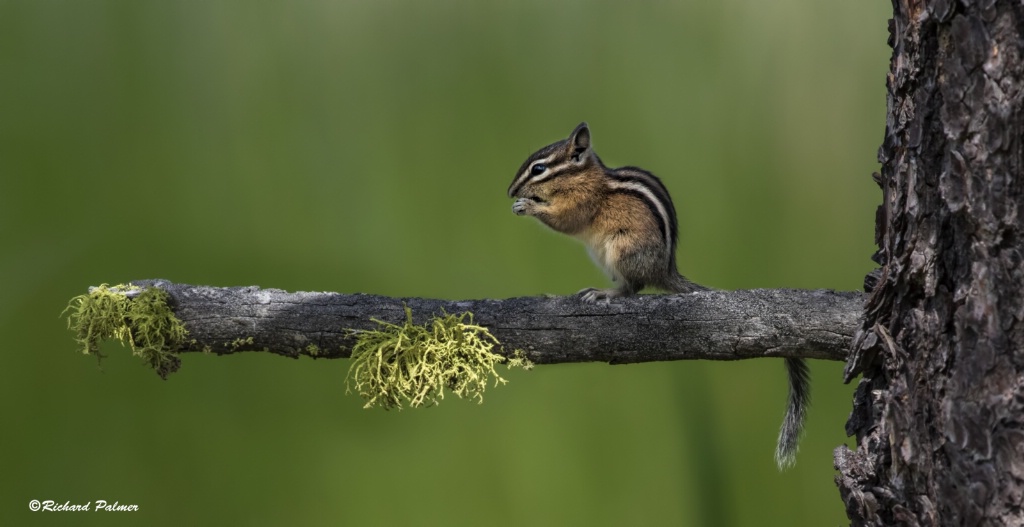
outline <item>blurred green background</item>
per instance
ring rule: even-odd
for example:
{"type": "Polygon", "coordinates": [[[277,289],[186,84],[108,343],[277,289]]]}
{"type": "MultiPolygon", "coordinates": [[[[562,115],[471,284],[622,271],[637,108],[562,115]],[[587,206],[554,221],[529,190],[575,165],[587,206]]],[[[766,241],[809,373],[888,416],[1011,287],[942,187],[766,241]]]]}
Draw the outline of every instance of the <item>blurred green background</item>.
{"type": "Polygon", "coordinates": [[[680,362],[611,367],[603,364],[547,366],[509,374],[511,384],[488,392],[484,405],[450,399],[436,409],[397,411],[364,410],[357,396],[343,394],[347,361],[291,361],[258,353],[226,357],[186,355],[181,371],[165,382],[114,344],[102,366],[78,353],[60,313],[69,299],[96,284],[158,277],[186,283],[454,298],[563,294],[607,283],[577,242],[511,213],[505,190],[524,157],[588,120],[597,152],[611,165],[641,165],[662,177],[677,202],[682,234],[678,258],[684,275],[718,288],[781,287],[859,289],[870,262],[877,189],[870,179],[883,129],[887,4],[880,2],[726,0],[631,3],[533,0],[520,2],[100,2],[0,1],[0,269],[4,278],[0,326],[8,354],[0,383],[6,426],[0,513],[1,524],[592,525],[843,525],[847,521],[834,483],[831,450],[842,442],[853,387],[840,383],[841,363],[813,363],[814,403],[797,467],[779,474],[771,457],[787,391],[782,361],[680,362]],[[100,499],[139,504],[140,513],[29,513],[30,499],[84,502],[100,499]]]}

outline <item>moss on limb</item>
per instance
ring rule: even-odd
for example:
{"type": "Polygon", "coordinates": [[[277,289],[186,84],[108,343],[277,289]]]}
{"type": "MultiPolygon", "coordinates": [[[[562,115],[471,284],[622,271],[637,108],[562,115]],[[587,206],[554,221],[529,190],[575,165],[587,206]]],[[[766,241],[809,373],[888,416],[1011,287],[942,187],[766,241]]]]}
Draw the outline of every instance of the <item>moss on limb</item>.
{"type": "MultiPolygon", "coordinates": [[[[358,340],[352,351],[352,361],[346,381],[348,389],[357,391],[367,402],[366,407],[381,406],[386,408],[435,404],[443,399],[446,388],[460,397],[482,401],[484,391],[492,377],[496,385],[507,382],[494,369],[498,363],[507,362],[507,366],[529,368],[533,365],[518,351],[509,359],[491,350],[500,343],[486,328],[473,324],[472,313],[453,315],[444,313],[422,326],[412,323],[411,309],[406,308],[406,321],[402,324],[392,324],[376,320],[377,329],[361,331],[349,330],[358,340]]],[[[108,286],[104,284],[72,299],[65,311],[68,316],[68,327],[73,330],[83,353],[101,358],[100,347],[104,340],[116,340],[142,358],[164,379],[180,367],[179,350],[195,343],[168,303],[169,293],[160,287],[128,285],[108,286]]],[[[253,345],[254,337],[235,338],[228,347],[232,353],[253,345]]],[[[305,349],[310,356],[319,356],[324,351],[318,346],[310,343],[305,349]]]]}
{"type": "MultiPolygon", "coordinates": [[[[406,307],[406,321],[402,324],[392,324],[377,320],[379,329],[356,332],[357,340],[352,352],[352,361],[346,381],[349,390],[356,390],[366,401],[365,407],[402,408],[404,402],[412,407],[436,404],[442,399],[446,388],[461,398],[470,398],[482,402],[485,389],[493,375],[495,385],[508,382],[495,371],[495,365],[506,360],[503,356],[491,351],[498,342],[486,328],[473,324],[472,313],[444,314],[421,326],[413,323],[411,309],[406,307]]],[[[531,368],[532,364],[518,353],[507,362],[509,367],[531,368]]]]}
{"type": "Polygon", "coordinates": [[[164,379],[180,367],[180,360],[174,352],[181,346],[187,336],[187,331],[167,304],[168,295],[166,291],[155,287],[143,288],[129,284],[110,287],[104,284],[90,289],[90,293],[73,298],[65,310],[68,315],[68,328],[76,332],[76,341],[80,344],[82,352],[102,358],[99,349],[103,340],[116,340],[131,349],[133,354],[142,358],[164,379]]]}

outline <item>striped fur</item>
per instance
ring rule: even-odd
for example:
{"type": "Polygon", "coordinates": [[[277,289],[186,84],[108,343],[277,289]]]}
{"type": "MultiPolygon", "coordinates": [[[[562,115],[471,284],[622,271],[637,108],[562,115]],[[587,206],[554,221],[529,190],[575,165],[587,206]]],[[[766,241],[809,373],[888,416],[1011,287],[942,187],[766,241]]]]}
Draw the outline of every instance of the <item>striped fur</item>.
{"type": "Polygon", "coordinates": [[[624,167],[618,169],[606,170],[609,188],[614,192],[623,192],[632,194],[641,200],[658,222],[659,228],[666,247],[674,254],[678,238],[676,213],[670,196],[659,178],[650,173],[635,167],[624,167]]]}

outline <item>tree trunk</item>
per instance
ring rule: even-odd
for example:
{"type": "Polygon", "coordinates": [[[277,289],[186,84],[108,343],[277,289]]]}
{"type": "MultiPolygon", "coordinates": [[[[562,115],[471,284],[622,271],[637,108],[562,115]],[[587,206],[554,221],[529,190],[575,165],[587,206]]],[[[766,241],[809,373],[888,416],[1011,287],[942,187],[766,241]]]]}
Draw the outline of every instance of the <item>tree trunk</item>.
{"type": "Polygon", "coordinates": [[[891,67],[888,76],[888,118],[880,154],[883,201],[876,218],[879,268],[865,282],[872,294],[865,307],[865,319],[847,366],[847,379],[863,372],[846,430],[857,438],[856,452],[842,446],[836,450],[837,482],[853,525],[1024,525],[1024,250],[1021,245],[1024,240],[1024,112],[1022,106],[1024,3],[1020,0],[894,0],[894,17],[890,23],[891,67]]]}

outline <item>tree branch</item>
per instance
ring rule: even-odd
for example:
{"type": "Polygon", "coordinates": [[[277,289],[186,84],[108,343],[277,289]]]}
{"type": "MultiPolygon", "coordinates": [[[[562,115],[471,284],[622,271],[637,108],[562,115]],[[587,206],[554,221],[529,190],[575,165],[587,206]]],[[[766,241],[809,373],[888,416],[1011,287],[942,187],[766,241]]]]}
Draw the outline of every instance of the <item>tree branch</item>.
{"type": "Polygon", "coordinates": [[[865,294],[824,290],[765,289],[728,291],[707,291],[678,295],[646,295],[617,299],[608,304],[585,304],[576,297],[525,297],[500,300],[473,300],[455,301],[415,298],[394,298],[374,295],[306,292],[289,293],[281,290],[252,287],[225,288],[176,284],[161,280],[142,280],[134,285],[159,287],[169,294],[168,303],[189,333],[188,343],[179,352],[207,350],[220,354],[260,350],[291,357],[302,355],[330,358],[349,357],[354,339],[348,330],[375,329],[374,319],[397,323],[405,319],[404,306],[408,306],[418,324],[443,311],[450,313],[472,312],[476,323],[488,328],[504,347],[504,355],[521,348],[535,364],[599,361],[615,364],[688,359],[732,360],[765,357],[797,357],[843,361],[861,319],[865,294]]]}

